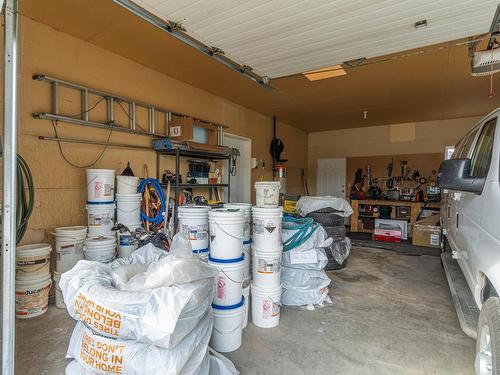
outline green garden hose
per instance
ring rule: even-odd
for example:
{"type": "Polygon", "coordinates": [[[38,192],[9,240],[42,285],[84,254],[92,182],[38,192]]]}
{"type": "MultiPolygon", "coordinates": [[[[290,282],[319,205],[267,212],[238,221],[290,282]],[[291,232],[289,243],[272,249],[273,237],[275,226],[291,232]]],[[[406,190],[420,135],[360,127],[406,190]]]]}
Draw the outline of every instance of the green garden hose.
{"type": "Polygon", "coordinates": [[[17,245],[21,241],[25,234],[27,229],[29,219],[32,213],[34,206],[34,191],[33,178],[29,167],[26,161],[18,153],[17,158],[17,200],[16,223],[16,241],[17,245]]]}
{"type": "Polygon", "coordinates": [[[283,251],[288,251],[293,249],[301,245],[310,238],[315,231],[320,225],[311,218],[296,218],[292,216],[285,214],[283,218],[282,226],[284,230],[292,230],[297,231],[289,238],[283,242],[283,251]]]}

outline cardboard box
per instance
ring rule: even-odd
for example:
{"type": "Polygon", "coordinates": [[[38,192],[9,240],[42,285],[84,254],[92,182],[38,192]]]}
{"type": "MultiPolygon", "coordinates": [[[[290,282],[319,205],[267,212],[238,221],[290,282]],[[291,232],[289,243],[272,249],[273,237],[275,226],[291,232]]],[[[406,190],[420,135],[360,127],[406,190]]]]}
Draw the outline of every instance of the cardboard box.
{"type": "Polygon", "coordinates": [[[373,236],[373,240],[377,241],[390,242],[401,242],[401,231],[397,230],[378,229],[374,229],[373,236]]]}
{"type": "Polygon", "coordinates": [[[187,116],[180,116],[172,115],[171,119],[169,122],[169,136],[172,140],[181,141],[192,141],[203,144],[213,145],[217,145],[217,131],[215,126],[209,123],[187,116]]]}
{"type": "Polygon", "coordinates": [[[407,221],[402,220],[382,219],[375,219],[375,228],[373,229],[395,230],[399,230],[401,233],[401,239],[403,240],[407,240],[408,238],[408,225],[407,221]]]}
{"type": "Polygon", "coordinates": [[[440,248],[441,238],[440,215],[434,215],[423,219],[416,222],[413,229],[413,233],[412,244],[419,246],[424,246],[436,248],[440,248]]]}

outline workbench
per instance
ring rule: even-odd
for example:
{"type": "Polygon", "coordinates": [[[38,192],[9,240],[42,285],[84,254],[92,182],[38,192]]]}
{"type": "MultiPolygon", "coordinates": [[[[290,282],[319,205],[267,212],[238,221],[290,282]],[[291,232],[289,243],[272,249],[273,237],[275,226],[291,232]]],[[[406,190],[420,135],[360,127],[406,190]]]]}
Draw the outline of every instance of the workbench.
{"type": "Polygon", "coordinates": [[[363,212],[360,213],[360,206],[366,205],[375,206],[392,206],[391,219],[400,220],[407,220],[409,223],[409,228],[408,233],[411,234],[411,229],[416,222],[419,214],[422,208],[436,209],[440,209],[440,202],[424,202],[402,201],[380,200],[351,200],[351,205],[354,213],[351,216],[351,223],[350,232],[361,232],[372,233],[374,229],[364,229],[360,224],[360,220],[363,218],[378,218],[378,215],[368,216],[363,216],[363,212]],[[410,216],[406,219],[396,217],[396,207],[410,207],[410,216]]]}

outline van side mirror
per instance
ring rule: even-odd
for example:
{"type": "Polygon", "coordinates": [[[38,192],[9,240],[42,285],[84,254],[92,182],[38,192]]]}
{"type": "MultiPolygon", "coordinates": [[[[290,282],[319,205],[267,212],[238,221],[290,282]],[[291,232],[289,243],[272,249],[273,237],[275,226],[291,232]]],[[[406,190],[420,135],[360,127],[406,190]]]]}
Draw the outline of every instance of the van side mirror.
{"type": "Polygon", "coordinates": [[[438,185],[443,189],[447,189],[470,192],[477,194],[481,194],[486,180],[486,178],[470,177],[471,160],[467,158],[462,159],[451,159],[441,162],[437,180],[438,185]]]}

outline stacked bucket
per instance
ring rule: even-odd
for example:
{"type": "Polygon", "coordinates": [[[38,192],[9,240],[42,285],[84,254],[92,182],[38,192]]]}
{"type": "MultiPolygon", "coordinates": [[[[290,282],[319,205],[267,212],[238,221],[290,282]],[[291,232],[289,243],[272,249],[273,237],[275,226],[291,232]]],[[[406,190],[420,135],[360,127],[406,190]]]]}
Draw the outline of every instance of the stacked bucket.
{"type": "Polygon", "coordinates": [[[208,216],[209,208],[206,206],[179,206],[178,209],[179,231],[183,233],[190,241],[193,253],[198,256],[204,261],[208,260],[209,249],[208,216]]]}
{"type": "Polygon", "coordinates": [[[42,243],[16,247],[16,289],[15,293],[16,307],[16,317],[22,319],[32,318],[41,315],[47,311],[49,292],[52,284],[50,272],[50,255],[52,248],[50,244],[42,243]]]}
{"type": "MultiPolygon", "coordinates": [[[[130,231],[134,231],[141,226],[141,204],[142,194],[137,192],[139,182],[139,178],[134,176],[127,176],[121,175],[116,177],[117,185],[116,203],[117,209],[117,223],[125,225],[130,231]]],[[[131,232],[119,233],[118,231],[118,257],[124,257],[129,256],[138,247],[136,242],[130,233],[131,232]]]]}
{"type": "Polygon", "coordinates": [[[107,169],[87,169],[87,190],[88,196],[87,201],[88,225],[88,237],[86,241],[84,253],[85,259],[105,263],[112,261],[116,255],[116,239],[112,229],[114,225],[115,211],[116,206],[114,201],[115,185],[115,171],[107,169]]]}
{"type": "Polygon", "coordinates": [[[281,258],[283,253],[282,240],[282,209],[279,205],[279,198],[280,182],[259,182],[255,183],[256,193],[256,206],[252,208],[252,223],[253,227],[252,246],[252,267],[253,279],[251,287],[252,303],[252,321],[254,325],[263,328],[270,328],[275,327],[279,324],[282,288],[281,283],[281,258]]]}
{"type": "Polygon", "coordinates": [[[245,302],[242,285],[244,280],[245,256],[243,252],[244,220],[244,212],[239,209],[224,208],[208,210],[209,221],[210,251],[208,260],[209,264],[219,269],[219,273],[215,279],[215,293],[212,306],[214,315],[214,321],[211,341],[211,345],[217,352],[230,352],[238,349],[242,342],[242,333],[245,317],[245,302]]]}

